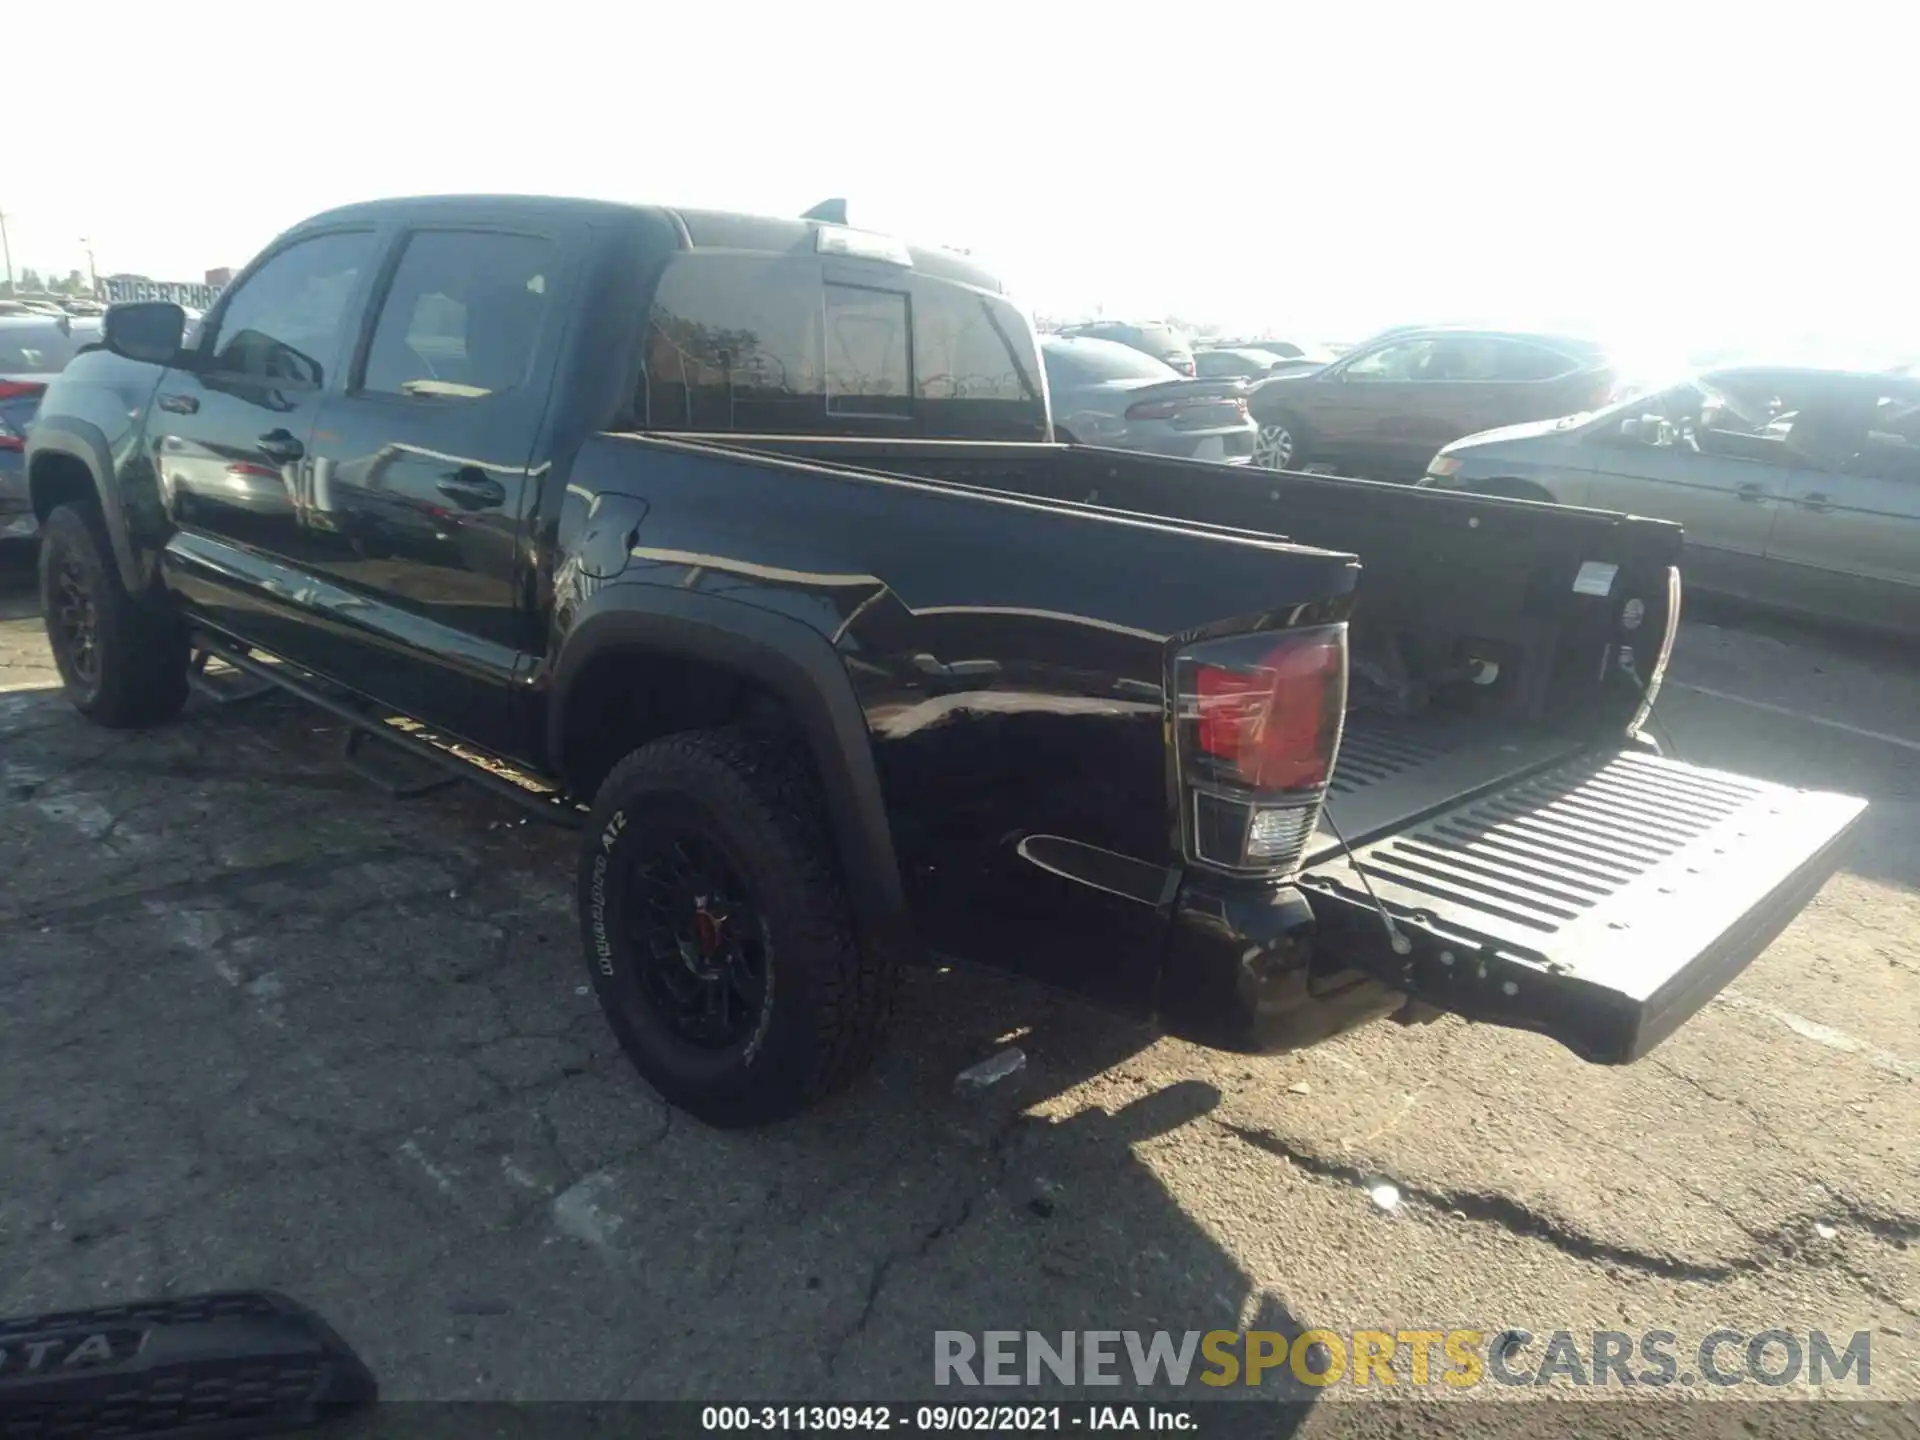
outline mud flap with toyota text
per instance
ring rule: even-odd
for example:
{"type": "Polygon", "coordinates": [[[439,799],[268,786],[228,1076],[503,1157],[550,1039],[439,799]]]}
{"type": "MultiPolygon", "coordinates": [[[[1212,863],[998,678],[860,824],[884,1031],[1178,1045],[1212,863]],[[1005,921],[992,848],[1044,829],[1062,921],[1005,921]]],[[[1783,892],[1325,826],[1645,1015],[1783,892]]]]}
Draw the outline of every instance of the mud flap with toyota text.
{"type": "Polygon", "coordinates": [[[1543,1033],[1595,1063],[1626,1064],[1647,1053],[1729,983],[1807,904],[1839,864],[1843,840],[1867,808],[1864,799],[1788,787],[1629,750],[1590,753],[1441,811],[1311,868],[1300,880],[1317,920],[1320,942],[1410,996],[1466,1018],[1543,1033]],[[1398,954],[1375,900],[1406,942],[1398,954]]]}

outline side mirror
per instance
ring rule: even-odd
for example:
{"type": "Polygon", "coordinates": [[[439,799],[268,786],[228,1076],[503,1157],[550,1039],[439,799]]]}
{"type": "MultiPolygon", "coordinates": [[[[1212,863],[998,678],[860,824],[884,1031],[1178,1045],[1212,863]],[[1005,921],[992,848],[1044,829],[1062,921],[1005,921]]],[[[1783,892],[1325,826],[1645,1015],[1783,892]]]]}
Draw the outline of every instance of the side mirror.
{"type": "Polygon", "coordinates": [[[179,305],[161,301],[116,303],[107,309],[103,322],[103,342],[110,351],[127,359],[162,365],[173,364],[181,351],[186,325],[185,311],[179,305]]]}

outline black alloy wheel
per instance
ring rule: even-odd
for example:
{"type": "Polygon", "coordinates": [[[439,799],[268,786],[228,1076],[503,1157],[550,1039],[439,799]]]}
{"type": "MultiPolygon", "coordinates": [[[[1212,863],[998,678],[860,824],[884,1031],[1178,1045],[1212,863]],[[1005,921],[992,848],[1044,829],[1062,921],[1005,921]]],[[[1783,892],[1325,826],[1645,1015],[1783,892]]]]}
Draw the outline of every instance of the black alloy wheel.
{"type": "Polygon", "coordinates": [[[629,937],[644,999],[659,1021],[677,1037],[703,1049],[753,1048],[764,1035],[768,1014],[768,939],[765,924],[750,897],[739,868],[718,842],[689,825],[650,829],[630,857],[629,937]]]}
{"type": "Polygon", "coordinates": [[[76,555],[65,553],[58,556],[53,573],[52,603],[46,618],[50,644],[79,684],[88,687],[98,686],[100,679],[98,614],[91,576],[76,555]]]}

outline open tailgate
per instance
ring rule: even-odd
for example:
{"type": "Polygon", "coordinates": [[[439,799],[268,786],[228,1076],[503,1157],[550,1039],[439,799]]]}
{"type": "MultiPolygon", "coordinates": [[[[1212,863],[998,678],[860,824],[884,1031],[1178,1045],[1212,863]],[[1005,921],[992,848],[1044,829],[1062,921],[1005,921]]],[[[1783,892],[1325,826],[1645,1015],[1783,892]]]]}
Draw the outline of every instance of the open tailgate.
{"type": "Polygon", "coordinates": [[[1863,799],[1791,788],[1633,751],[1583,755],[1430,815],[1397,832],[1311,866],[1303,876],[1323,938],[1410,996],[1464,1017],[1548,1034],[1593,1063],[1627,1063],[1645,1054],[1712,998],[1775,937],[1838,867],[1842,839],[1867,808],[1863,799]],[[1396,954],[1361,874],[1412,948],[1396,954]]]}

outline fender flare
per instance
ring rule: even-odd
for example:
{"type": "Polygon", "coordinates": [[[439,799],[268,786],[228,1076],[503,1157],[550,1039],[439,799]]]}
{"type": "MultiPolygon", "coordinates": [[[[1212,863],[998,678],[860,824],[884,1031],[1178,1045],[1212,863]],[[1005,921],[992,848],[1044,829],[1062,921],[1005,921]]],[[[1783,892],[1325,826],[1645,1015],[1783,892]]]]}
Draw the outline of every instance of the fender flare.
{"type": "Polygon", "coordinates": [[[26,462],[33,507],[37,517],[42,509],[34,476],[40,456],[51,453],[64,455],[82,462],[89,474],[121,578],[129,593],[138,593],[145,585],[137,563],[125,515],[117,496],[107,482],[116,472],[105,436],[92,423],[58,415],[40,417],[35,421],[26,462]]]}
{"type": "Polygon", "coordinates": [[[569,693],[589,662],[609,649],[626,646],[718,664],[756,683],[781,700],[796,719],[822,785],[848,891],[864,941],[880,953],[904,959],[918,954],[866,719],[841,656],[826,637],[800,621],[735,600],[645,584],[608,586],[593,597],[592,609],[568,631],[552,674],[546,718],[548,766],[556,775],[566,775],[565,735],[569,693]]]}

